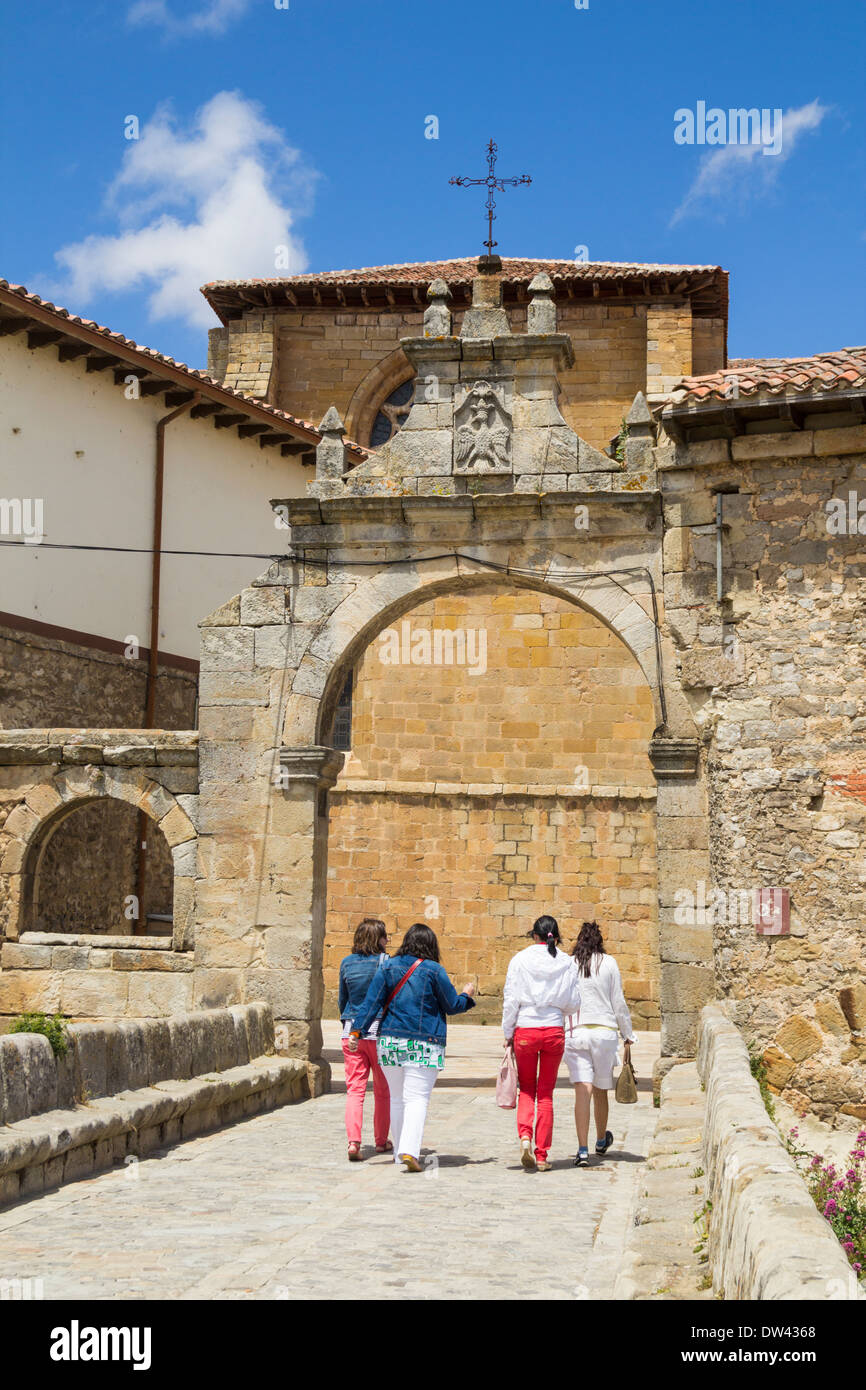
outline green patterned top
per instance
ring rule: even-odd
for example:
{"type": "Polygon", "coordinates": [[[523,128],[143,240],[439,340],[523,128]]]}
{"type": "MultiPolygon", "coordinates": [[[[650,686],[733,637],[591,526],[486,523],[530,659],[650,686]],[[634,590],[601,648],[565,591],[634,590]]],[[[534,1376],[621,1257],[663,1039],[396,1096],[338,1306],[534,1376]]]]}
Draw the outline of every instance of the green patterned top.
{"type": "Polygon", "coordinates": [[[386,1034],[379,1036],[377,1043],[378,1061],[382,1067],[416,1065],[441,1070],[444,1066],[444,1047],[438,1044],[425,1041],[392,1036],[386,1034]]]}

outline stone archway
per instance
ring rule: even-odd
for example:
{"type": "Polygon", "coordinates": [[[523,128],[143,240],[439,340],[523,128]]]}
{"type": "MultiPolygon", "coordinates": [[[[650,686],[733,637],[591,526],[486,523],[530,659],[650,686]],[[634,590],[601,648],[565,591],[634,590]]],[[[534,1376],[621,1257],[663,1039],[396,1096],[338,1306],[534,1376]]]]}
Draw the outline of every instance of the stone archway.
{"type": "MultiPolygon", "coordinates": [[[[626,580],[610,576],[600,553],[559,539],[574,531],[571,502],[554,498],[539,530],[536,498],[491,499],[480,519],[471,498],[373,498],[325,505],[339,516],[339,530],[322,527],[320,504],[313,499],[292,503],[294,533],[303,558],[281,564],[203,623],[201,729],[202,879],[197,888],[196,1001],[206,1007],[263,998],[284,1026],[284,1044],[313,1058],[319,1056],[328,841],[328,794],[343,764],[343,754],[327,746],[327,734],[345,677],[379,631],[425,600],[487,581],[495,567],[516,586],[550,594],[586,611],[630,650],[652,694],[656,730],[649,749],[657,786],[658,902],[662,1053],[681,1056],[693,1053],[697,1013],[714,991],[710,929],[681,929],[674,919],[677,887],[708,875],[705,796],[692,717],[675,676],[673,653],[666,638],[658,640],[648,592],[640,593],[633,560],[626,580]],[[367,548],[381,556],[383,539],[391,544],[391,564],[364,562],[356,569],[351,557],[367,548]],[[533,523],[538,533],[525,542],[486,538],[485,527],[505,534],[499,511],[515,537],[533,523]],[[450,554],[437,541],[437,526],[447,519],[450,554]],[[426,541],[413,539],[416,522],[426,541]]],[[[646,554],[648,573],[658,572],[658,541],[650,535],[652,511],[644,498],[626,495],[628,533],[637,536],[629,556],[646,554]]],[[[595,503],[602,526],[609,503],[595,503]]]]}
{"type": "MultiPolygon", "coordinates": [[[[39,870],[48,846],[59,827],[78,810],[99,801],[118,800],[145,814],[159,829],[171,852],[173,864],[173,915],[172,948],[181,951],[189,949],[192,939],[196,861],[196,831],[189,817],[174,794],[142,769],[131,766],[105,765],[95,760],[111,753],[91,747],[94,763],[66,765],[59,749],[58,764],[28,767],[17,744],[21,797],[3,824],[3,849],[0,865],[6,921],[4,935],[9,942],[19,940],[23,933],[37,929],[39,912],[38,894],[39,870]]],[[[32,741],[38,746],[38,730],[32,741]]]]}
{"type": "Polygon", "coordinates": [[[415,920],[428,920],[440,936],[448,968],[462,979],[474,977],[480,991],[474,1020],[497,1020],[506,965],[539,912],[555,912],[570,946],[583,919],[597,918],[621,967],[637,1028],[659,1028],[654,804],[656,787],[647,751],[656,722],[652,694],[638,662],[616,633],[572,600],[489,574],[428,595],[378,632],[355,665],[352,750],[330,795],[328,854],[329,907],[324,962],[327,1012],[333,1013],[337,960],[351,948],[352,927],[364,914],[382,915],[399,935],[415,920]]]}

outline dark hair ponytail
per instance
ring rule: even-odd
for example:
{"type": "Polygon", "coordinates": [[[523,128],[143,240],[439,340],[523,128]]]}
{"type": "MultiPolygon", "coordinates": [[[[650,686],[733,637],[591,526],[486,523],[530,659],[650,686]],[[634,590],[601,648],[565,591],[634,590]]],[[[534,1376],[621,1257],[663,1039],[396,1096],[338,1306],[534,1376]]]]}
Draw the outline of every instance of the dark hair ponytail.
{"type": "Polygon", "coordinates": [[[571,952],[576,959],[580,976],[590,977],[592,960],[596,955],[605,955],[605,949],[601,931],[597,922],[583,922],[576,944],[571,952]]]}
{"type": "Polygon", "coordinates": [[[531,935],[541,942],[546,942],[548,951],[552,957],[556,957],[557,947],[556,943],[561,941],[560,931],[556,919],[549,915],[543,915],[534,922],[531,935]]]}

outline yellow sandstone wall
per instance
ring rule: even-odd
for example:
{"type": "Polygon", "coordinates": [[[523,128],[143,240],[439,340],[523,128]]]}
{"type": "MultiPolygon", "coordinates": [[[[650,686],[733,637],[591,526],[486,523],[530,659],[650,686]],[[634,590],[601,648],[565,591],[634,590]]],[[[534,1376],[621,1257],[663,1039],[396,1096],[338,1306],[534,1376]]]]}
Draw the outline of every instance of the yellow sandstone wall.
{"type": "Polygon", "coordinates": [[[398,938],[414,920],[427,920],[440,935],[444,962],[459,986],[472,977],[480,986],[480,1018],[497,1016],[506,966],[539,913],[554,912],[570,947],[584,918],[597,917],[618,960],[639,1026],[658,1027],[654,781],[646,752],[654,721],[649,691],[634,657],[602,623],[565,601],[529,590],[507,591],[493,583],[457,596],[436,598],[405,616],[411,639],[424,629],[486,634],[486,671],[470,676],[467,666],[386,664],[384,638],[371,643],[356,672],[352,751],[331,800],[325,982],[330,1013],[335,1012],[338,963],[351,947],[352,930],[363,915],[381,915],[398,938]]]}

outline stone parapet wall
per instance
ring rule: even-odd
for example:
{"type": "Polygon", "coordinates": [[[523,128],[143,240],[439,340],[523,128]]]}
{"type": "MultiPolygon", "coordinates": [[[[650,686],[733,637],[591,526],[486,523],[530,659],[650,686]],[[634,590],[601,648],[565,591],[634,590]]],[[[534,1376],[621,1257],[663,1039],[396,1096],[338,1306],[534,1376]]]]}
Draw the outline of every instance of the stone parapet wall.
{"type": "Polygon", "coordinates": [[[168,949],[165,937],[137,937],[27,932],[16,942],[8,941],[0,946],[0,1032],[12,1016],[25,1012],[61,1013],[72,1020],[165,1017],[193,1008],[193,952],[168,949]]]}
{"type": "Polygon", "coordinates": [[[706,1095],[703,1146],[707,1196],[712,1205],[709,1227],[709,1258],[715,1292],[727,1300],[817,1300],[866,1298],[832,1229],[821,1216],[763,1104],[757,1082],[752,1078],[746,1045],[737,1028],[717,1005],[710,1005],[701,1012],[697,1066],[706,1095]]]}
{"type": "Polygon", "coordinates": [[[34,1033],[0,1036],[0,1205],[138,1158],[156,1149],[319,1091],[327,1078],[300,1062],[274,1056],[274,1021],[266,1006],[253,1004],[220,1011],[176,1014],[171,1020],[72,1025],[68,1030],[69,1052],[56,1058],[46,1037],[34,1033]]]}

